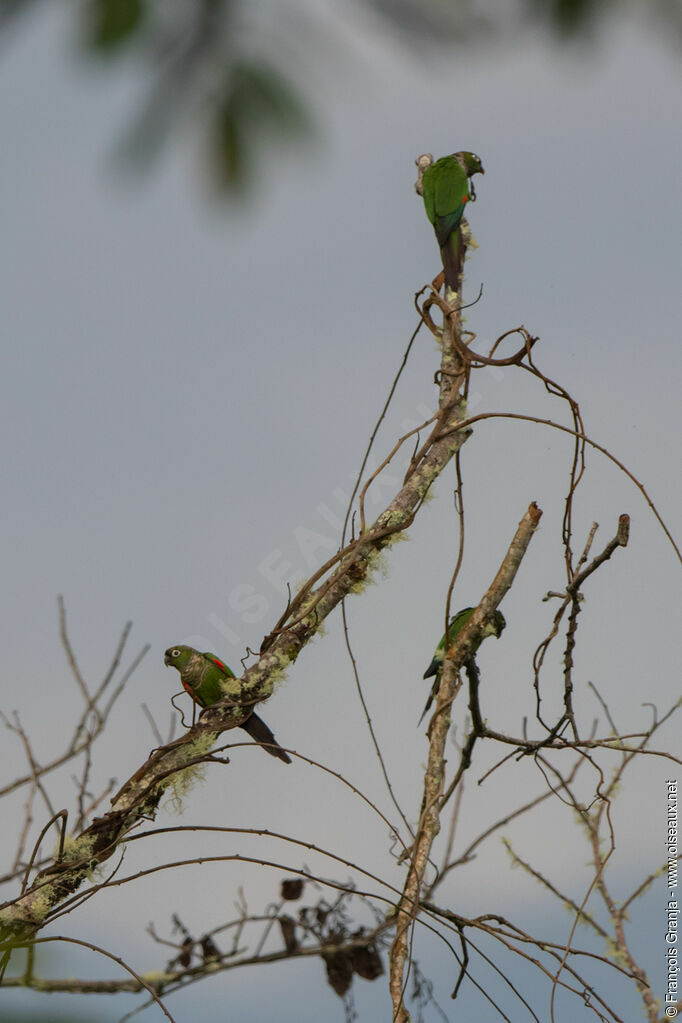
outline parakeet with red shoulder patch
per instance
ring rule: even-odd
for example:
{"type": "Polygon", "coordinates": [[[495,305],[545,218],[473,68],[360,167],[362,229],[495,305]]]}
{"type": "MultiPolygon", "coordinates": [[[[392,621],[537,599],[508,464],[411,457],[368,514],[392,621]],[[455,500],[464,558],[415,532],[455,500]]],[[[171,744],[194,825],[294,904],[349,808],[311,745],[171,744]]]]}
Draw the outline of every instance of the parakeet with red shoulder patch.
{"type": "Polygon", "coordinates": [[[441,252],[446,287],[453,291],[459,291],[463,262],[464,250],[461,239],[460,225],[467,202],[475,200],[476,195],[471,178],[476,173],[485,174],[480,158],[472,152],[462,151],[438,159],[420,173],[420,187],[427,216],[433,226],[441,252]]]}
{"type": "MultiPolygon", "coordinates": [[[[185,690],[201,708],[208,707],[227,695],[224,685],[225,680],[236,677],[229,667],[210,651],[202,653],[186,645],[176,645],[165,650],[164,661],[167,666],[172,666],[179,671],[182,685],[185,690]]],[[[279,744],[265,722],[254,712],[240,725],[262,748],[285,763],[291,763],[291,758],[279,744]]]]}

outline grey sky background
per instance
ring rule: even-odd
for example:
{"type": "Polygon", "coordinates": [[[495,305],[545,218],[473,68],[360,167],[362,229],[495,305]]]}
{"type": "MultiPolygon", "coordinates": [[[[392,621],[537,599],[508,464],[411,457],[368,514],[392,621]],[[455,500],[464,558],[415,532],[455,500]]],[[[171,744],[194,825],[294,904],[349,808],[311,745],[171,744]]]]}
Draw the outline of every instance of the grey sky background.
{"type": "MultiPolygon", "coordinates": [[[[145,701],[165,732],[178,677],[163,667],[163,650],[178,641],[214,650],[237,670],[247,644],[256,649],[283,609],[287,579],[293,586],[333,552],[354,471],[415,323],[412,295],[438,272],[438,249],[413,187],[415,156],[467,148],[479,152],[487,170],[468,218],[479,246],[467,264],[468,296],[485,291],[467,318],[479,347],[520,322],[540,337],[535,360],[580,401],[588,435],[612,450],[644,484],[678,541],[680,533],[679,387],[680,163],[679,52],[633,20],[584,48],[561,51],[529,33],[477,52],[419,58],[364,24],[365,42],[314,63],[318,142],[293,152],[270,149],[249,204],[219,203],[203,188],[200,151],[179,141],[147,178],[116,168],[112,155],[136,108],[142,79],[136,64],[107,70],[77,54],[70,23],[58,6],[29,18],[0,52],[0,122],[4,239],[0,254],[3,331],[2,407],[4,530],[2,607],[4,662],[0,708],[17,711],[44,759],[60,749],[78,698],[59,644],[55,594],[64,593],[78,663],[93,684],[102,676],[124,621],[134,620],[131,654],[146,641],[152,646],[112,719],[95,767],[95,785],[130,776],[155,743],[139,705],[145,701]]],[[[468,548],[452,607],[475,603],[488,585],[529,501],[544,508],[543,523],[503,609],[509,629],[481,651],[488,719],[516,733],[533,709],[530,660],[554,613],[542,594],[562,587],[561,521],[571,440],[542,427],[493,420],[479,425],[463,452],[468,548]]],[[[599,685],[624,733],[648,723],[647,700],[664,710],[679,696],[679,563],[640,493],[604,456],[592,452],[576,505],[576,549],[597,520],[596,550],[613,534],[621,511],[632,515],[631,543],[589,584],[575,678],[599,685]]],[[[458,549],[450,470],[404,542],[388,552],[386,576],[347,606],[366,696],[396,791],[409,818],[416,818],[426,739],[415,726],[426,695],[421,675],[440,634],[446,590],[458,549]]],[[[398,883],[401,872],[386,865],[386,827],[337,784],[300,764],[287,769],[256,749],[244,749],[189,796],[181,821],[268,827],[317,842],[398,883]]],[[[339,770],[394,817],[372,753],[336,617],[299,661],[262,713],[281,742],[339,770]]],[[[149,919],[165,929],[174,910],[198,933],[229,917],[239,883],[254,910],[276,897],[280,873],[229,867],[166,874],[90,902],[56,932],[86,935],[148,970],[164,961],[143,933],[149,919]]],[[[615,810],[620,845],[612,866],[624,888],[663,861],[663,760],[640,765],[615,810]]],[[[341,1003],[322,984],[319,962],[230,978],[230,1005],[265,1019],[276,995],[287,1019],[342,1018],[341,1003]]],[[[494,848],[450,883],[447,894],[460,912],[516,911],[531,927],[541,903],[517,870],[512,890],[503,850],[494,848]]],[[[544,817],[507,831],[520,850],[581,896],[589,879],[588,852],[557,805],[544,817]]],[[[397,434],[430,414],[437,350],[421,334],[375,452],[382,459],[397,434]]],[[[472,410],[518,411],[568,422],[563,407],[523,374],[478,372],[472,387],[472,410]]],[[[529,764],[465,793],[462,842],[544,784],[529,764]]],[[[271,843],[260,854],[338,877],[330,863],[271,843]]],[[[385,985],[360,983],[355,999],[362,1019],[387,1009],[385,985]]],[[[434,948],[421,960],[446,1007],[453,974],[434,948]]],[[[205,1021],[222,1019],[223,980],[200,989],[205,1021]]],[[[559,651],[545,673],[546,708],[559,706],[561,679],[559,651]]],[[[69,956],[68,973],[110,974],[102,959],[69,956]]],[[[168,860],[199,853],[194,835],[161,847],[168,860]]],[[[3,774],[13,774],[22,751],[4,735],[3,774]]],[[[177,1019],[187,1019],[198,988],[170,1003],[177,1019]]],[[[96,1000],[89,1019],[116,1019],[125,1011],[96,1000]]],[[[55,805],[69,804],[69,774],[53,788],[55,805]]],[[[671,726],[655,745],[679,750],[679,728],[671,726]]],[[[131,848],[125,873],[155,857],[131,848]]],[[[374,512],[392,496],[389,483],[378,484],[374,512]]],[[[645,923],[656,951],[656,900],[645,923]]],[[[24,993],[13,998],[14,1007],[46,1004],[24,993]]],[[[51,951],[55,974],[66,969],[63,954],[51,951]]],[[[600,712],[585,696],[584,723],[600,712]]],[[[564,1018],[583,1019],[574,1003],[564,1018]]],[[[231,839],[216,850],[240,851],[231,839]]],[[[556,916],[565,937],[569,918],[556,916]]]]}

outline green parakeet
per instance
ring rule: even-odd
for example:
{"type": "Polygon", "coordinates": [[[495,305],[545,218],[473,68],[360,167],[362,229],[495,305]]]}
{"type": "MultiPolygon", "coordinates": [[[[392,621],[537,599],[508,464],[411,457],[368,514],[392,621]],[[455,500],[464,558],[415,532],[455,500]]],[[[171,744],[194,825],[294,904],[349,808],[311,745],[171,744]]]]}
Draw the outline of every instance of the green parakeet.
{"type": "Polygon", "coordinates": [[[445,284],[453,291],[458,291],[463,262],[463,249],[460,233],[460,225],[466,203],[476,198],[475,189],[469,179],[475,173],[485,173],[478,156],[468,151],[462,151],[438,159],[423,171],[421,188],[427,216],[434,228],[443,261],[445,284]]]}
{"type": "MultiPolygon", "coordinates": [[[[179,672],[183,687],[196,703],[204,709],[227,695],[222,683],[227,679],[236,677],[229,667],[222,662],[215,654],[208,652],[202,653],[188,646],[179,645],[166,649],[164,659],[165,665],[175,667],[179,672]]],[[[291,763],[291,758],[278,744],[273,734],[263,720],[253,712],[240,726],[259,744],[269,753],[287,764],[291,763]]]]}
{"type": "MultiPolygon", "coordinates": [[[[432,660],[423,676],[425,679],[436,675],[431,692],[419,721],[419,725],[430,708],[438,691],[443,663],[447,649],[452,646],[457,636],[471,618],[475,608],[470,607],[461,610],[451,618],[448,625],[447,636],[443,635],[434,653],[432,660]]],[[[485,626],[477,643],[471,650],[472,656],[486,637],[491,636],[499,638],[507,623],[500,611],[496,610],[493,615],[491,623],[485,626]]]]}

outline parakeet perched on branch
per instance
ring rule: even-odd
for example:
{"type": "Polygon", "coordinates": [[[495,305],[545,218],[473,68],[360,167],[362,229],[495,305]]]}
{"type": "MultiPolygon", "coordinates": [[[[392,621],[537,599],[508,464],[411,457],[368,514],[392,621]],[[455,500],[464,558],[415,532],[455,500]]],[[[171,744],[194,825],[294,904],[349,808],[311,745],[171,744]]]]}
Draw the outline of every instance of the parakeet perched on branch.
{"type": "Polygon", "coordinates": [[[460,224],[466,203],[476,199],[476,192],[469,178],[476,173],[485,173],[478,155],[467,151],[463,151],[440,158],[424,169],[420,168],[420,179],[418,184],[421,189],[427,216],[434,228],[441,253],[446,287],[459,292],[464,252],[460,234],[460,224]]]}
{"type": "MultiPolygon", "coordinates": [[[[448,625],[447,636],[443,635],[434,653],[432,660],[423,677],[428,678],[436,675],[431,692],[419,721],[419,725],[432,704],[439,688],[442,669],[447,649],[453,645],[457,636],[471,618],[475,608],[470,607],[461,610],[451,618],[448,625]]],[[[496,610],[492,617],[492,622],[485,626],[478,641],[471,651],[472,656],[486,637],[491,636],[499,637],[507,624],[500,610],[496,610]]]]}
{"type": "MultiPolygon", "coordinates": [[[[208,652],[202,653],[188,646],[180,645],[166,649],[164,659],[165,665],[175,667],[179,672],[183,687],[197,704],[204,709],[227,695],[222,683],[227,679],[236,677],[229,667],[212,653],[208,652]]],[[[277,742],[273,734],[263,720],[253,712],[240,726],[259,744],[270,754],[289,764],[292,760],[277,742]]]]}

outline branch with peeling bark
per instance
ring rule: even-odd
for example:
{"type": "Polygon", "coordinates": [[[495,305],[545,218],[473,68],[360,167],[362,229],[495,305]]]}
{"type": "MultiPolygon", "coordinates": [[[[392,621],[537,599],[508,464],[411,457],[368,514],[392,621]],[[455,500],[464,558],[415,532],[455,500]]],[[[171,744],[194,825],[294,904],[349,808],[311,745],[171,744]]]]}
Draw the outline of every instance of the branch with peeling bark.
{"type": "MultiPolygon", "coordinates": [[[[598,737],[596,722],[587,738],[581,738],[573,708],[573,650],[577,639],[582,586],[628,539],[628,516],[621,516],[615,537],[590,561],[596,523],[576,565],[572,554],[572,501],[582,477],[586,444],[605,451],[586,436],[577,402],[536,368],[531,358],[536,339],[523,326],[503,333],[485,356],[474,349],[475,334],[461,329],[461,286],[440,298],[438,277],[425,299],[415,298],[421,319],[441,346],[437,413],[398,439],[373,473],[365,473],[368,456],[400,375],[399,371],[367,449],[348,508],[338,550],[296,592],[262,643],[257,661],[231,682],[225,698],[203,711],[197,723],[174,741],[164,742],[156,730],[157,747],[111,799],[111,809],[84,826],[86,819],[109,792],[90,798],[91,748],[123,683],[103,702],[122,650],[101,687],[89,690],[69,644],[62,607],[62,638],[85,708],[63,757],[41,767],[18,720],[4,722],[23,742],[31,772],[0,792],[31,784],[28,807],[12,878],[22,878],[20,896],[0,907],[0,958],[16,946],[29,947],[29,967],[10,983],[41,989],[80,991],[147,990],[153,1000],[221,970],[305,955],[323,958],[329,982],[339,996],[346,995],[353,971],[369,979],[352,957],[370,943],[375,953],[373,976],[381,972],[380,956],[390,944],[388,979],[395,1023],[409,1023],[405,994],[410,971],[414,984],[412,999],[421,1009],[428,984],[412,956],[412,933],[417,924],[437,933],[458,959],[452,941],[460,943],[461,963],[452,998],[456,997],[465,976],[477,984],[468,959],[478,952],[470,931],[477,931],[534,965],[556,988],[582,999],[588,984],[573,965],[578,955],[598,959],[635,983],[651,1020],[655,1011],[645,974],[630,951],[624,926],[625,910],[610,893],[603,875],[615,840],[610,818],[610,799],[626,768],[640,752],[680,761],[647,745],[662,719],[643,732],[598,737]],[[454,458],[460,548],[443,609],[447,637],[451,597],[464,552],[464,504],[459,452],[476,421],[503,416],[547,424],[572,435],[575,446],[562,532],[567,575],[554,596],[562,601],[551,632],[534,658],[539,737],[518,737],[490,728],[475,654],[500,603],[512,585],[543,512],[533,503],[527,508],[493,581],[445,655],[428,732],[429,750],[415,832],[394,793],[365,702],[344,616],[345,636],[368,725],[387,786],[409,839],[355,785],[336,775],[378,813],[395,846],[389,852],[406,871],[401,887],[310,841],[260,828],[206,828],[201,830],[268,836],[321,855],[379,886],[379,891],[354,891],[372,910],[373,927],[357,929],[344,914],[354,883],[334,881],[293,864],[234,853],[159,862],[127,876],[119,876],[120,856],[128,843],[182,828],[134,829],[144,820],[153,819],[163,794],[180,786],[198,764],[225,763],[217,737],[244,722],[256,704],[270,696],[281,676],[345,598],[360,592],[376,568],[381,555],[414,521],[433,483],[454,458]],[[129,974],[119,981],[43,981],[32,969],[33,946],[48,939],[35,937],[43,925],[69,913],[106,888],[137,882],[160,871],[230,861],[288,870],[298,886],[305,880],[338,891],[339,918],[311,907],[309,916],[267,913],[249,918],[265,925],[254,950],[220,954],[212,940],[216,927],[195,938],[184,928],[180,943],[168,942],[178,954],[161,974],[141,976],[116,957],[129,974]],[[530,934],[495,912],[467,918],[434,902],[434,892],[450,872],[473,859],[483,842],[505,825],[550,798],[557,798],[581,816],[590,840],[595,871],[583,900],[565,898],[559,886],[514,853],[516,862],[572,911],[573,923],[586,922],[602,939],[610,937],[585,904],[594,891],[610,913],[614,943],[626,968],[574,945],[572,936],[558,944],[530,934]],[[466,778],[484,741],[500,743],[508,751],[477,780],[482,785],[498,767],[526,758],[540,771],[546,791],[505,814],[457,853],[459,815],[466,778]],[[573,428],[533,417],[507,413],[483,413],[466,419],[469,373],[483,366],[522,368],[542,380],[548,393],[570,404],[573,428]],[[568,610],[563,657],[564,701],[557,724],[548,727],[540,717],[540,673],[545,653],[568,610]],[[66,810],[55,813],[40,779],[81,752],[84,756],[77,802],[75,837],[67,837],[66,810]],[[366,493],[411,437],[419,437],[398,490],[378,517],[368,523],[366,493]],[[450,783],[445,786],[446,748],[453,703],[465,683],[467,679],[469,719],[450,783]],[[29,805],[38,792],[51,814],[28,857],[24,855],[32,818],[29,805]],[[589,803],[580,803],[572,782],[580,766],[594,770],[597,782],[589,803]],[[447,804],[454,794],[444,855],[438,869],[432,856],[447,804]],[[61,826],[60,848],[52,863],[40,856],[45,835],[58,821],[61,826]],[[610,786],[597,755],[622,757],[622,765],[610,786]],[[523,345],[508,358],[497,358],[496,349],[511,335],[520,335],[523,345]],[[106,878],[84,884],[95,868],[111,859],[115,865],[106,878]],[[274,922],[279,921],[284,948],[269,952],[274,922]],[[436,328],[429,311],[438,307],[445,326],[436,328]],[[555,765],[572,752],[570,772],[555,765]],[[600,847],[608,825],[609,848],[600,847]],[[548,965],[535,958],[544,952],[548,965]]],[[[591,994],[614,1021],[618,1017],[591,988],[591,994]]],[[[235,924],[240,936],[248,915],[245,909],[235,924]]],[[[335,772],[300,755],[300,759],[330,774],[335,772]]],[[[426,154],[418,163],[421,174],[431,158],[426,154]]],[[[643,891],[645,882],[632,893],[625,907],[643,891]]],[[[464,222],[461,233],[466,247],[470,235],[464,222]]]]}
{"type": "Polygon", "coordinates": [[[440,830],[440,815],[444,782],[446,741],[450,727],[450,708],[461,686],[459,671],[471,655],[481,637],[483,626],[492,619],[492,615],[511,586],[542,514],[536,504],[532,503],[523,517],[495,578],[473,614],[457,638],[456,644],[446,651],[443,671],[434,714],[429,727],[429,754],[424,779],[422,809],[401,899],[398,906],[396,932],[391,950],[389,983],[395,1023],[408,1023],[409,1017],[404,1001],[410,929],[418,912],[420,892],[434,841],[440,830]]]}
{"type": "Polygon", "coordinates": [[[273,631],[264,642],[259,659],[238,681],[239,693],[211,706],[183,736],[153,751],[149,758],[115,794],[110,811],[95,820],[69,843],[68,853],[40,872],[30,887],[18,898],[0,906],[0,942],[26,941],[40,929],[50,911],[78,889],[93,870],[113,855],[125,837],[142,818],[153,817],[163,795],[178,773],[206,760],[217,738],[225,731],[240,725],[250,714],[254,704],[271,696],[276,683],[344,598],[359,590],[374,570],[379,554],[402,532],[411,525],[430,488],[471,433],[457,428],[466,410],[460,392],[464,371],[455,338],[458,330],[458,314],[452,312],[448,335],[443,340],[441,364],[439,412],[429,437],[411,462],[400,490],[372,524],[350,541],[302,587],[273,631]]]}

